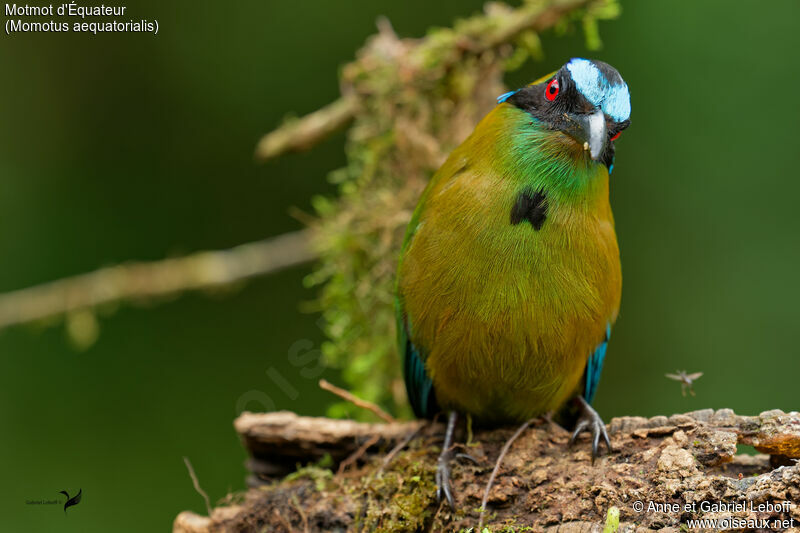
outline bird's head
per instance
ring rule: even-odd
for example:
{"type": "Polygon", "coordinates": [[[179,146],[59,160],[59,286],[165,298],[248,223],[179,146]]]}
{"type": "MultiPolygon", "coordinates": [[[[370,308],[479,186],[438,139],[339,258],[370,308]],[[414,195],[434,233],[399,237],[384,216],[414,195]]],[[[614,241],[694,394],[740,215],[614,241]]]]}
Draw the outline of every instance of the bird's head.
{"type": "Polygon", "coordinates": [[[556,72],[538,80],[523,88],[504,94],[497,99],[499,103],[506,102],[528,113],[547,129],[565,134],[560,136],[578,154],[584,154],[593,160],[604,164],[611,170],[613,166],[615,148],[614,142],[623,130],[629,126],[631,106],[628,87],[616,69],[601,61],[578,58],[573,58],[556,72]]]}

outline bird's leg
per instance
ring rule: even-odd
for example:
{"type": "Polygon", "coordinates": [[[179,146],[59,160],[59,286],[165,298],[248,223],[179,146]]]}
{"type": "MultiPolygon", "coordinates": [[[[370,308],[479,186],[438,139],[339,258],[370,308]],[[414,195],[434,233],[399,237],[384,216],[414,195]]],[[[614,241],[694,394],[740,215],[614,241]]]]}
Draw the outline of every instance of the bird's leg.
{"type": "Polygon", "coordinates": [[[448,416],[447,426],[443,446],[437,462],[436,478],[437,492],[437,498],[440,502],[444,496],[452,509],[455,509],[455,505],[450,484],[450,472],[449,463],[453,456],[452,447],[453,438],[457,417],[457,411],[451,411],[448,416]]]}
{"type": "Polygon", "coordinates": [[[592,436],[592,463],[597,456],[599,449],[599,442],[601,435],[610,453],[613,452],[609,438],[603,421],[599,415],[585,400],[582,396],[578,396],[576,400],[581,410],[576,426],[570,441],[570,446],[574,443],[581,432],[588,429],[592,436]]]}

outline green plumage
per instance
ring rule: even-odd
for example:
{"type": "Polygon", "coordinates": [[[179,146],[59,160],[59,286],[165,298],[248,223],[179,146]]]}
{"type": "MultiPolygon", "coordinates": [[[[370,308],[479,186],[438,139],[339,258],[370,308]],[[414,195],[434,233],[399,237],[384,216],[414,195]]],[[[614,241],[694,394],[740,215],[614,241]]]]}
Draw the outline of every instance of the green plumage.
{"type": "Polygon", "coordinates": [[[616,318],[621,294],[621,274],[618,249],[608,194],[608,168],[594,159],[579,141],[519,105],[500,103],[450,156],[428,184],[408,226],[399,267],[396,298],[398,337],[411,403],[418,416],[431,416],[438,409],[459,411],[489,422],[519,421],[555,409],[570,398],[584,392],[584,373],[590,356],[607,340],[607,331],[616,318]]]}

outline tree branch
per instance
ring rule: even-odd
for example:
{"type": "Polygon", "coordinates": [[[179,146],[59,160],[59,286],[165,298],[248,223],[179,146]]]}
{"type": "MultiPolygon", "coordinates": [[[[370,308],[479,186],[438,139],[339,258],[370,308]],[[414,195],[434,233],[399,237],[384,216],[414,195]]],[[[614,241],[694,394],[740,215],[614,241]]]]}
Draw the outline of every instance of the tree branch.
{"type": "Polygon", "coordinates": [[[0,329],[68,314],[80,310],[127,300],[136,301],[171,296],[188,291],[222,287],[314,260],[316,256],[309,246],[308,230],[303,230],[260,241],[241,245],[227,250],[197,252],[186,256],[150,262],[132,262],[104,268],[95,271],[0,295],[0,329]]]}
{"type": "MultiPolygon", "coordinates": [[[[604,3],[597,0],[534,0],[526,3],[518,9],[513,10],[496,4],[490,7],[490,16],[479,15],[466,20],[454,29],[445,45],[441,39],[405,39],[402,46],[386,46],[386,42],[401,43],[392,31],[379,21],[379,37],[384,37],[381,45],[407,57],[426,58],[432,54],[443,59],[445,65],[456,63],[461,57],[461,52],[467,50],[474,56],[510,43],[527,31],[540,31],[550,28],[559,21],[564,14],[580,8],[604,3]]],[[[334,102],[301,118],[288,121],[260,139],[255,150],[255,158],[263,162],[289,152],[307,150],[348,124],[355,116],[361,104],[360,100],[365,94],[344,84],[348,89],[347,94],[334,102]]]]}
{"type": "Polygon", "coordinates": [[[343,97],[338,100],[314,112],[299,119],[290,120],[280,127],[264,136],[259,140],[255,152],[255,157],[263,162],[288,152],[301,151],[311,148],[319,142],[348,124],[354,118],[359,103],[355,97],[343,97]]]}
{"type": "Polygon", "coordinates": [[[398,444],[408,435],[418,431],[421,426],[420,422],[397,422],[390,424],[371,424],[344,420],[310,417],[302,417],[290,412],[283,411],[265,414],[245,412],[237,418],[234,425],[243,443],[250,453],[248,467],[254,475],[249,480],[250,485],[260,485],[266,479],[285,475],[293,471],[297,464],[314,463],[321,461],[327,456],[336,464],[355,453],[362,444],[377,435],[380,439],[372,444],[373,452],[381,446],[398,444]]]}
{"type": "MultiPolygon", "coordinates": [[[[622,521],[619,531],[678,531],[689,519],[734,517],[738,519],[800,520],[800,466],[792,459],[800,456],[800,413],[774,410],[755,416],[738,416],[729,409],[709,410],[653,418],[627,417],[613,419],[608,426],[615,452],[592,461],[588,436],[581,437],[574,447],[568,447],[569,433],[551,423],[529,427],[510,446],[488,494],[485,521],[490,531],[515,531],[600,532],[609,510],[616,508],[622,521]],[[737,455],[737,444],[751,444],[764,455],[737,455]],[[731,512],[706,510],[703,504],[731,503],[731,512]],[[658,510],[648,509],[650,503],[661,506],[658,510]]],[[[276,512],[295,530],[307,526],[310,531],[467,531],[479,524],[481,500],[495,461],[514,428],[477,431],[468,451],[480,464],[453,463],[451,480],[457,509],[453,511],[436,501],[434,478],[442,431],[441,424],[413,422],[388,424],[361,424],[346,420],[300,417],[288,411],[264,414],[244,413],[235,424],[250,454],[265,463],[286,465],[316,463],[324,456],[334,459],[324,466],[306,466],[285,478],[255,487],[238,499],[239,504],[217,507],[208,518],[184,511],[174,521],[174,532],[206,533],[228,531],[286,530],[288,526],[275,519],[276,512]],[[383,457],[388,449],[421,426],[424,430],[386,466],[383,457]],[[337,463],[357,457],[342,474],[334,474],[337,463]]]]}

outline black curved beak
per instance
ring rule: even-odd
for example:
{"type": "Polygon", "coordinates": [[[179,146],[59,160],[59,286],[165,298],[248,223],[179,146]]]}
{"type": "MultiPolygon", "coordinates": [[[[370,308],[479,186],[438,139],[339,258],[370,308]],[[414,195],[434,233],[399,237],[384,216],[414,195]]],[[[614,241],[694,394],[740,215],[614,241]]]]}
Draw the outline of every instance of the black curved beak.
{"type": "Polygon", "coordinates": [[[585,148],[583,149],[589,152],[593,160],[598,160],[605,150],[607,142],[607,129],[605,116],[602,111],[598,109],[590,113],[570,113],[566,115],[569,125],[564,131],[585,148]]]}

